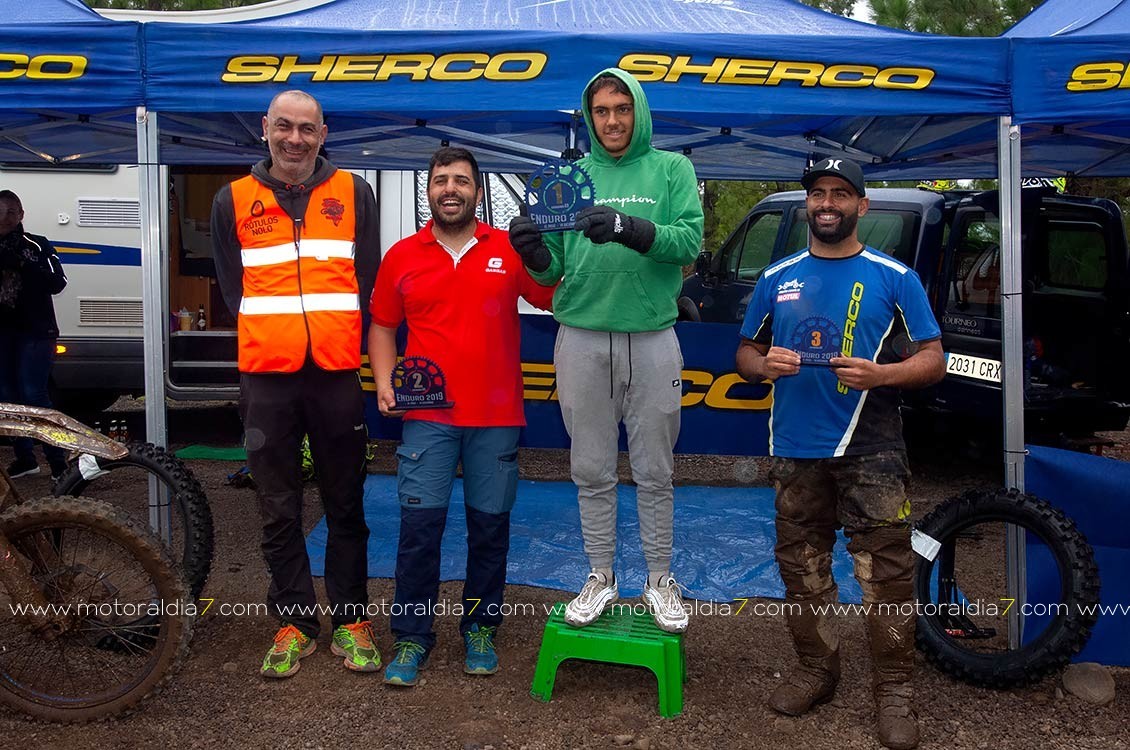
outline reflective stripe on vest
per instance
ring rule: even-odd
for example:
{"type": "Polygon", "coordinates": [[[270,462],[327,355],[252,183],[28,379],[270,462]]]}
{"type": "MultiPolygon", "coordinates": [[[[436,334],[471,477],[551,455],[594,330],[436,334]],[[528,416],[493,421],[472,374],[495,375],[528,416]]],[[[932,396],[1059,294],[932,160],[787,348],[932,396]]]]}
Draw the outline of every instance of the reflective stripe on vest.
{"type": "Polygon", "coordinates": [[[239,314],[247,315],[301,314],[305,312],[326,311],[352,311],[359,310],[358,294],[340,293],[327,293],[325,294],[309,294],[298,296],[244,297],[240,303],[239,314]]]}
{"type": "Polygon", "coordinates": [[[354,261],[355,220],[352,174],[340,170],[312,190],[300,237],[295,241],[295,223],[279,205],[271,189],[250,176],[232,183],[232,193],[243,268],[243,295],[239,311],[239,368],[241,372],[293,372],[304,366],[308,351],[317,365],[330,371],[360,368],[361,313],[354,261]]]}

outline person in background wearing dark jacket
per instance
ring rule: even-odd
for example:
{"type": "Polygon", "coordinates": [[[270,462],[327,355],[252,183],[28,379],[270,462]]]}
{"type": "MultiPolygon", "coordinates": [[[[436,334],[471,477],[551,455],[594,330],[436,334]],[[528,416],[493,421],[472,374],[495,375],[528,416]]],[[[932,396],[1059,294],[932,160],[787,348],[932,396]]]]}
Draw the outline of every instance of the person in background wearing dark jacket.
{"type": "MultiPolygon", "coordinates": [[[[54,358],[58,329],[51,297],[65,289],[67,279],[55,249],[45,237],[25,233],[23,225],[24,211],[19,197],[10,190],[0,190],[0,401],[38,407],[52,407],[47,386],[54,358]]],[[[34,442],[29,438],[16,438],[14,442],[15,461],[6,468],[10,476],[17,477],[40,474],[40,468],[34,454],[34,442]]],[[[43,445],[52,477],[57,478],[66,469],[66,451],[55,446],[43,445]]]]}
{"type": "Polygon", "coordinates": [[[302,527],[301,442],[308,433],[328,529],[325,569],[325,587],[333,610],[331,651],[352,671],[376,672],[381,662],[367,615],[367,529],[362,502],[367,438],[359,373],[362,330],[361,299],[369,300],[379,260],[378,210],[372,191],[361,177],[338,169],[318,153],[328,133],[319,102],[307,93],[290,90],[279,94],[271,102],[261,124],[271,157],[256,164],[250,175],[221,188],[214,200],[211,225],[216,276],[228,308],[238,313],[238,363],[241,376],[240,410],[245,430],[249,466],[254,476],[264,528],[262,548],[271,576],[267,603],[282,623],[259,671],[265,677],[290,677],[299,669],[299,659],[313,652],[320,629],[314,587],[302,527]]]}

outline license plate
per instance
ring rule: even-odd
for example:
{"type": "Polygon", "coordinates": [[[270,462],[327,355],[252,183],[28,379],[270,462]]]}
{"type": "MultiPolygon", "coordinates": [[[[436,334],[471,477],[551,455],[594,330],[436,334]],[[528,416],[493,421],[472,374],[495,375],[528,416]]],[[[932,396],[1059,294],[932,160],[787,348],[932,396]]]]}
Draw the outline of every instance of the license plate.
{"type": "Polygon", "coordinates": [[[999,383],[1001,366],[999,361],[951,352],[946,354],[947,365],[946,369],[947,374],[999,383]]]}

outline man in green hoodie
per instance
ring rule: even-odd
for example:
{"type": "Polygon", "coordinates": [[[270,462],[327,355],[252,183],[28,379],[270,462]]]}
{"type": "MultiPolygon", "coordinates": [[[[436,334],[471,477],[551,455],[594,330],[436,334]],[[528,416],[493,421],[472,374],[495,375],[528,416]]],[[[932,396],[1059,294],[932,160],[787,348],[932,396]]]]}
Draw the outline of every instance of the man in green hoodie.
{"type": "Polygon", "coordinates": [[[510,224],[510,240],[539,284],[561,282],[553,301],[554,316],[560,324],[555,353],[558,394],[565,426],[571,437],[571,475],[577,486],[585,548],[592,569],[579,595],[566,606],[565,621],[574,626],[590,625],[620,594],[613,568],[616,544],[618,438],[620,421],[625,425],[633,478],[636,483],[641,541],[649,573],[642,594],[659,627],[671,633],[685,631],[688,620],[678,585],[670,573],[673,505],[673,449],[680,427],[682,357],[673,326],[677,318],[676,298],[682,284],[682,267],[691,263],[700,251],[704,220],[694,168],[685,156],[652,148],[652,119],[643,90],[629,73],[612,67],[599,73],[585,88],[582,106],[592,141],[592,153],[576,162],[594,179],[596,205],[581,212],[572,231],[543,235],[530,218],[518,216],[510,224]]]}

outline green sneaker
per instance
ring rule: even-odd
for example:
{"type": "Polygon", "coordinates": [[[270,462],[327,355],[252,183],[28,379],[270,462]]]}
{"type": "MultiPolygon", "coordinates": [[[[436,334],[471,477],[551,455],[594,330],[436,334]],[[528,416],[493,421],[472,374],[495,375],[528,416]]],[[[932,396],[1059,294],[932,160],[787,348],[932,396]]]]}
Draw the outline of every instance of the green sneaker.
{"type": "Polygon", "coordinates": [[[264,659],[260,670],[261,676],[273,678],[283,678],[290,677],[298,671],[300,666],[300,659],[314,652],[317,645],[315,641],[304,634],[293,625],[284,624],[275,635],[273,644],[264,659]]]}
{"type": "Polygon", "coordinates": [[[381,659],[369,621],[358,620],[357,623],[341,625],[334,630],[332,638],[331,653],[343,657],[343,664],[348,670],[363,672],[373,672],[378,670],[381,664],[381,659]]]}

